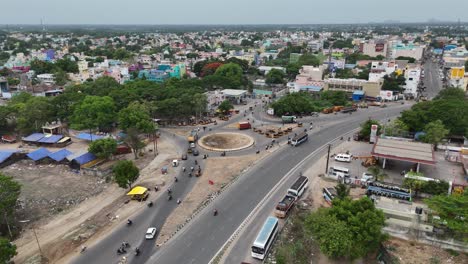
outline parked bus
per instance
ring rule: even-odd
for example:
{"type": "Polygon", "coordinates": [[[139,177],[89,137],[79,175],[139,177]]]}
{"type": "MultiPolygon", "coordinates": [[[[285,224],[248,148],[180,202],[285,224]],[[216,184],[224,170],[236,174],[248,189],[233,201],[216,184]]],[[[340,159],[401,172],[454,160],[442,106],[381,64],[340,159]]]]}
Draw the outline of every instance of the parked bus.
{"type": "Polygon", "coordinates": [[[331,204],[332,200],[336,197],[337,193],[335,189],[336,188],[331,187],[329,188],[323,188],[323,196],[327,203],[331,204]]]}
{"type": "Polygon", "coordinates": [[[296,146],[308,140],[308,134],[304,132],[305,133],[302,133],[294,137],[291,142],[292,146],[296,146]]]}
{"type": "Polygon", "coordinates": [[[252,250],[252,257],[262,260],[265,258],[273,242],[276,237],[279,227],[278,226],[278,218],[270,216],[268,217],[259,233],[258,234],[251,248],[252,250]]]}
{"type": "Polygon", "coordinates": [[[292,186],[292,187],[288,189],[288,194],[298,198],[302,195],[304,191],[308,186],[308,178],[304,176],[300,176],[292,186]]]}
{"type": "Polygon", "coordinates": [[[350,170],[348,168],[342,167],[334,166],[329,168],[329,174],[335,176],[343,178],[348,177],[350,177],[350,170]]]}

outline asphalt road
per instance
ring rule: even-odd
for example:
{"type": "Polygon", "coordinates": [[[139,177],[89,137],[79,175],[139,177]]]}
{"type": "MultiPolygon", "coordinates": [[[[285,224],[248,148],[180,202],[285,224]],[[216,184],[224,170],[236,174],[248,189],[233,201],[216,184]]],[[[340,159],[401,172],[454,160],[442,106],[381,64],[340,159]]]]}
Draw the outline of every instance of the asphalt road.
{"type": "Polygon", "coordinates": [[[434,98],[439,92],[442,88],[442,81],[441,81],[439,69],[440,69],[438,64],[429,59],[424,65],[425,76],[423,80],[424,80],[424,85],[426,89],[423,93],[423,95],[427,96],[429,100],[430,99],[434,98]]]}
{"type": "MultiPolygon", "coordinates": [[[[157,250],[147,263],[181,264],[190,263],[207,264],[216,253],[255,207],[276,184],[293,168],[308,155],[331,140],[357,127],[370,117],[374,119],[381,119],[399,114],[403,109],[407,109],[409,105],[405,105],[397,105],[386,108],[374,108],[368,111],[362,111],[344,118],[340,116],[344,121],[317,130],[309,137],[309,141],[297,147],[286,146],[272,154],[255,165],[243,175],[193,220],[166,244],[157,250]],[[219,212],[218,216],[213,216],[212,211],[215,207],[219,212]]],[[[265,218],[263,214],[258,217],[258,222],[263,222],[265,218]]],[[[251,241],[245,241],[245,246],[250,247],[251,241]]],[[[250,233],[256,233],[253,229],[250,233]]]]}
{"type": "MultiPolygon", "coordinates": [[[[155,244],[155,240],[145,240],[144,236],[147,228],[151,226],[159,229],[163,224],[174,208],[177,208],[176,199],[184,197],[192,188],[198,178],[183,176],[179,174],[177,183],[173,183],[172,189],[173,191],[173,201],[167,201],[167,195],[161,195],[156,201],[154,197],[156,195],[154,191],[150,191],[150,195],[147,201],[153,201],[154,205],[150,207],[143,205],[140,212],[131,218],[133,224],[127,227],[126,222],[121,224],[121,226],[115,229],[104,238],[97,243],[92,245],[87,245],[88,249],[78,257],[71,262],[78,264],[99,263],[117,263],[122,256],[133,257],[134,249],[138,246],[141,251],[140,256],[136,257],[134,263],[144,263],[150,256],[155,244]],[[128,241],[132,248],[127,249],[128,254],[118,256],[116,251],[123,241],[128,241]]],[[[173,136],[163,132],[162,137],[171,137],[176,146],[186,146],[185,138],[173,136]]],[[[194,163],[193,156],[189,156],[189,160],[185,161],[181,161],[180,167],[184,166],[189,167],[194,163]]],[[[179,153],[185,150],[179,149],[179,153]]],[[[168,177],[174,177],[174,175],[168,175],[168,177]]]]}

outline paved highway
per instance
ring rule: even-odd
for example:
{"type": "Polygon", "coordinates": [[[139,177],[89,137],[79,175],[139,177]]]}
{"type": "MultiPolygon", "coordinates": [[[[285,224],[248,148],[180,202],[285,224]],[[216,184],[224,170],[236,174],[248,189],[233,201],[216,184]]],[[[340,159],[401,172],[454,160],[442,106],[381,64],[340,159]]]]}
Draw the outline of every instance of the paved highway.
{"type": "MultiPolygon", "coordinates": [[[[374,108],[358,112],[358,114],[337,116],[342,122],[332,124],[314,132],[306,143],[296,148],[286,146],[272,154],[255,165],[243,175],[193,220],[166,244],[157,250],[147,263],[181,264],[190,263],[207,264],[216,253],[250,213],[272,188],[293,168],[308,155],[331,140],[359,126],[364,121],[370,117],[374,119],[381,119],[399,114],[403,109],[407,109],[409,105],[397,105],[387,108],[374,108]],[[212,213],[213,208],[218,208],[219,215],[215,217],[212,213]]],[[[264,221],[264,214],[258,217],[258,222],[264,221]]],[[[245,246],[250,247],[251,241],[246,241],[245,246]]]]}
{"type": "Polygon", "coordinates": [[[423,79],[425,88],[427,89],[423,92],[423,95],[427,96],[429,100],[430,99],[434,98],[439,92],[442,88],[442,82],[440,77],[439,64],[432,61],[432,59],[428,59],[424,66],[425,75],[423,79]]]}

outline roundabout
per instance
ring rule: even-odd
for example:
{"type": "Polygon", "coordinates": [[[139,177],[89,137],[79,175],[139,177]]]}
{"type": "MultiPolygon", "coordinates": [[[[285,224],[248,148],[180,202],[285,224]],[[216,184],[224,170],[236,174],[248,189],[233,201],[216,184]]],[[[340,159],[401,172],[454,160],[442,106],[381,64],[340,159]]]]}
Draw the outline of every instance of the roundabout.
{"type": "Polygon", "coordinates": [[[252,146],[255,142],[253,138],[247,135],[239,133],[227,132],[220,132],[204,136],[198,140],[199,146],[205,149],[212,151],[232,151],[241,150],[252,146]]]}

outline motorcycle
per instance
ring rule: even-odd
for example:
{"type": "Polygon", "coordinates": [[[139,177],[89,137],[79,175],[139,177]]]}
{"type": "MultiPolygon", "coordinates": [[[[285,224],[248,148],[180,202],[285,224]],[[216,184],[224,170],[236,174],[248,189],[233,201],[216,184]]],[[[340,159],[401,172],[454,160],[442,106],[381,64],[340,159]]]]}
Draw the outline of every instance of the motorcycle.
{"type": "Polygon", "coordinates": [[[216,209],[213,211],[214,216],[217,216],[218,212],[216,209]]]}
{"type": "Polygon", "coordinates": [[[132,221],[130,220],[128,220],[127,223],[128,226],[132,225],[132,221]]]}
{"type": "Polygon", "coordinates": [[[148,204],[148,207],[152,207],[153,206],[153,202],[151,200],[148,204]]]}
{"type": "Polygon", "coordinates": [[[172,200],[172,195],[169,195],[168,197],[168,201],[172,200]]]}

